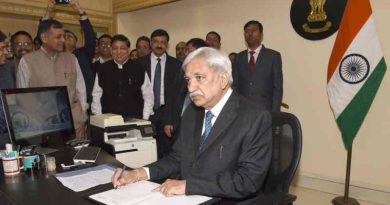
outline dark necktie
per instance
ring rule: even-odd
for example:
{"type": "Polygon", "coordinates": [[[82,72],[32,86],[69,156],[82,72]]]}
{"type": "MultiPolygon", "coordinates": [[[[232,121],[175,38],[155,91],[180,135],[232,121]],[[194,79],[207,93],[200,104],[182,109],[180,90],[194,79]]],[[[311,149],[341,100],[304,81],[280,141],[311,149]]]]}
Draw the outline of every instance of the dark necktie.
{"type": "Polygon", "coordinates": [[[155,72],[153,88],[154,98],[154,110],[156,110],[160,107],[160,103],[161,87],[161,62],[160,64],[161,59],[159,58],[157,58],[157,62],[155,72]]]}
{"type": "Polygon", "coordinates": [[[199,145],[200,149],[206,140],[209,134],[212,127],[212,119],[214,116],[211,111],[207,111],[206,113],[205,122],[205,127],[203,135],[201,136],[200,147],[199,145]]]}
{"type": "Polygon", "coordinates": [[[255,51],[251,51],[249,52],[250,54],[249,67],[249,71],[251,75],[253,74],[255,66],[255,62],[254,55],[255,51]]]}

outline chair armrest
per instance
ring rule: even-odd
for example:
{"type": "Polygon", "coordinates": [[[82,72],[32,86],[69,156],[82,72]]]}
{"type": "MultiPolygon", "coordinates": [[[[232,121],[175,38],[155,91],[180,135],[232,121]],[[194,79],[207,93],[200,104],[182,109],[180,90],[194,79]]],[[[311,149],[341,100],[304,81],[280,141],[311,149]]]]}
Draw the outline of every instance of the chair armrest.
{"type": "Polygon", "coordinates": [[[263,194],[257,197],[255,203],[253,204],[270,205],[288,205],[293,204],[293,202],[298,198],[294,195],[288,194],[280,192],[275,192],[273,193],[263,194]]]}

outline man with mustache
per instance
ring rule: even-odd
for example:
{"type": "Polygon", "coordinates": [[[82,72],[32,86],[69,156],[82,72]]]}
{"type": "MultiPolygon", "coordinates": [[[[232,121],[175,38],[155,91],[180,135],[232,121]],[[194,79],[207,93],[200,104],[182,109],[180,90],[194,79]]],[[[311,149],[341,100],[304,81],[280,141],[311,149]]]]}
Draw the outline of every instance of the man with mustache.
{"type": "Polygon", "coordinates": [[[136,47],[138,54],[139,57],[142,57],[147,55],[151,53],[150,39],[146,36],[141,36],[137,39],[136,43],[136,47]]]}
{"type": "Polygon", "coordinates": [[[238,91],[242,95],[253,101],[268,110],[275,111],[280,111],[283,93],[283,81],[281,56],[279,52],[265,47],[262,43],[263,37],[263,27],[260,22],[254,20],[247,22],[244,26],[244,35],[248,48],[237,55],[233,67],[234,86],[238,91]]]}
{"type": "Polygon", "coordinates": [[[214,48],[200,48],[189,54],[183,64],[188,89],[193,103],[185,111],[182,120],[179,137],[168,155],[158,161],[144,167],[129,171],[124,171],[121,175],[122,169],[118,168],[111,179],[114,186],[120,186],[142,180],[148,180],[157,181],[168,179],[154,190],[167,196],[182,195],[202,195],[232,199],[243,204],[250,204],[260,192],[270,164],[272,151],[271,128],[271,116],[269,112],[261,109],[231,89],[233,81],[231,74],[231,64],[228,57],[214,48]]]}
{"type": "Polygon", "coordinates": [[[187,47],[185,42],[181,41],[182,42],[177,43],[176,48],[176,59],[181,60],[179,61],[183,62],[187,55],[187,47]]]}
{"type": "Polygon", "coordinates": [[[156,138],[157,144],[158,156],[160,159],[163,155],[168,153],[171,147],[173,140],[165,136],[162,123],[166,102],[172,99],[179,90],[173,84],[183,75],[181,71],[181,62],[165,53],[168,48],[169,36],[165,30],[161,29],[157,29],[151,33],[151,46],[152,52],[145,56],[139,58],[138,61],[143,65],[147,72],[152,84],[154,97],[154,103],[153,110],[154,114],[150,116],[150,120],[156,128],[157,132],[156,138]]]}
{"type": "Polygon", "coordinates": [[[24,31],[20,30],[22,31],[18,31],[11,36],[11,44],[12,50],[14,54],[14,58],[13,62],[15,74],[16,76],[18,66],[21,58],[22,58],[22,56],[33,51],[33,41],[31,36],[28,32],[24,31]]]}

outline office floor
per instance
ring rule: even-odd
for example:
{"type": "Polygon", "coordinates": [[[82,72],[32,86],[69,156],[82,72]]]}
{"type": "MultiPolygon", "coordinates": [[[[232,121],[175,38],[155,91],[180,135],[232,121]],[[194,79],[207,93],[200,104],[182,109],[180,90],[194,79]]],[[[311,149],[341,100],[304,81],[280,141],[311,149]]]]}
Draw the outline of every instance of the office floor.
{"type": "MultiPolygon", "coordinates": [[[[293,204],[296,205],[331,205],[332,203],[331,204],[332,199],[336,197],[336,195],[306,188],[300,187],[291,186],[290,189],[290,193],[294,194],[294,195],[298,196],[297,201],[293,204]]],[[[381,205],[379,204],[373,203],[359,200],[360,205],[381,205]]]]}

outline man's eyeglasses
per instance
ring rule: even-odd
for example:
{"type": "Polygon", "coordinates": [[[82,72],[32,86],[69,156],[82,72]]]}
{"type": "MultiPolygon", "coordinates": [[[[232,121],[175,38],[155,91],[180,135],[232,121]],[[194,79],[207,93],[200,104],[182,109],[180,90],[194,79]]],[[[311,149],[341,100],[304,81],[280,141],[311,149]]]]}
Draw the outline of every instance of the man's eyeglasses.
{"type": "Polygon", "coordinates": [[[27,47],[33,44],[31,43],[33,42],[16,42],[13,44],[19,47],[20,47],[24,46],[27,47]]]}
{"type": "Polygon", "coordinates": [[[107,43],[103,43],[99,45],[102,47],[106,47],[110,48],[111,46],[111,44],[107,43]]]}

